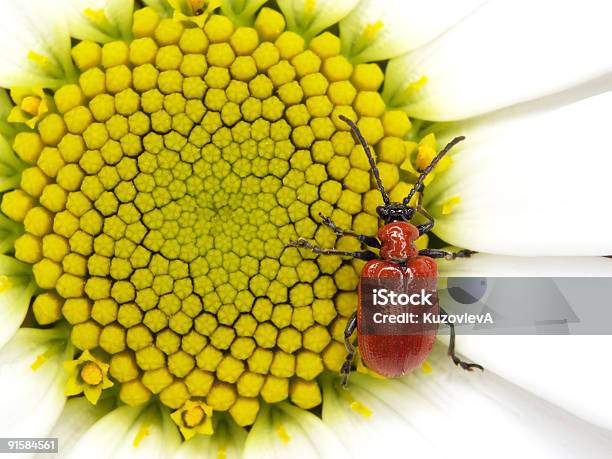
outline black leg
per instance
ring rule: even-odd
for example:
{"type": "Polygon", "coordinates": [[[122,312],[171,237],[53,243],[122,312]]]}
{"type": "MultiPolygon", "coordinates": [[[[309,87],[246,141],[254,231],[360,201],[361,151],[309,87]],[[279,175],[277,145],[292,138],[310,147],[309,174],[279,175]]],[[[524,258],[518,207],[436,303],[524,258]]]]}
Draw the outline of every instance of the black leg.
{"type": "MultiPolygon", "coordinates": [[[[467,371],[471,371],[476,368],[482,371],[485,369],[480,365],[475,363],[468,363],[462,360],[456,356],[455,351],[455,339],[456,337],[454,324],[448,322],[448,326],[450,327],[450,337],[448,350],[448,354],[451,358],[454,364],[458,366],[467,371]]],[[[440,313],[446,315],[448,314],[440,307],[440,313]]]]}
{"type": "Polygon", "coordinates": [[[317,254],[326,255],[335,255],[348,256],[362,260],[368,261],[379,257],[376,254],[370,251],[359,251],[355,252],[345,251],[334,249],[327,249],[314,245],[305,239],[301,238],[296,241],[292,241],[290,245],[300,248],[302,248],[310,250],[317,254]]]}
{"type": "Polygon", "coordinates": [[[467,258],[476,252],[465,249],[457,252],[450,252],[438,249],[423,249],[419,251],[419,255],[425,256],[436,259],[437,258],[443,258],[449,260],[453,260],[457,258],[467,258]]]}
{"type": "Polygon", "coordinates": [[[328,217],[321,213],[319,213],[323,223],[334,231],[337,235],[342,236],[351,236],[357,238],[361,242],[366,245],[373,248],[381,248],[381,243],[377,238],[370,236],[359,234],[354,232],[350,230],[346,230],[338,227],[333,221],[330,217],[328,217]]]}
{"type": "Polygon", "coordinates": [[[417,199],[416,210],[428,220],[428,222],[424,224],[416,225],[419,231],[419,235],[425,234],[429,232],[433,229],[435,222],[434,218],[424,209],[422,205],[423,195],[423,189],[421,188],[417,199]]]}
{"type": "Polygon", "coordinates": [[[342,366],[340,373],[342,377],[342,385],[345,390],[348,386],[348,381],[351,370],[352,364],[355,354],[356,350],[352,343],[350,339],[357,327],[357,317],[356,312],[351,315],[348,321],[344,333],[344,340],[346,348],[348,352],[344,363],[342,366]]]}

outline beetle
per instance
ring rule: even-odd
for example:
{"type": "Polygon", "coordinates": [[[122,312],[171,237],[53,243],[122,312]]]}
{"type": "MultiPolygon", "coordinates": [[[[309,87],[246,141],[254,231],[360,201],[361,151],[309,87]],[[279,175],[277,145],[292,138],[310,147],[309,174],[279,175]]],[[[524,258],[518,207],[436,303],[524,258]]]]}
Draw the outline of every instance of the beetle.
{"type": "MultiPolygon", "coordinates": [[[[473,252],[466,250],[451,252],[435,249],[417,249],[414,243],[417,238],[431,231],[435,223],[434,219],[422,206],[424,180],[444,156],[458,143],[464,140],[463,136],[454,138],[440,151],[422,172],[406,198],[401,203],[392,202],[384,187],[371,150],[356,124],[341,114],[340,119],[348,124],[366,154],[378,189],[382,196],[383,204],[375,210],[384,224],[378,231],[377,237],[360,234],[340,228],[327,216],[319,214],[324,224],[333,230],[336,235],[355,237],[365,246],[380,250],[378,255],[370,250],[354,252],[318,247],[302,237],[292,242],[292,246],[310,250],[317,254],[347,256],[366,261],[360,275],[359,290],[359,300],[356,310],[348,320],[344,333],[344,341],[348,354],[341,368],[342,384],[346,388],[356,350],[350,339],[357,330],[357,342],[363,361],[367,367],[386,377],[399,377],[419,367],[431,352],[438,331],[434,328],[418,333],[400,335],[363,334],[363,302],[362,291],[364,279],[387,279],[391,280],[412,279],[437,279],[436,258],[452,259],[470,256],[473,252]],[[418,213],[427,219],[426,223],[414,225],[409,221],[418,213]],[[415,193],[419,193],[415,207],[409,205],[415,193]]],[[[448,353],[454,364],[468,371],[475,369],[484,370],[480,364],[465,362],[455,355],[455,331],[453,323],[449,323],[450,335],[448,353]]],[[[434,314],[446,313],[440,308],[436,298],[432,310],[434,314]]]]}

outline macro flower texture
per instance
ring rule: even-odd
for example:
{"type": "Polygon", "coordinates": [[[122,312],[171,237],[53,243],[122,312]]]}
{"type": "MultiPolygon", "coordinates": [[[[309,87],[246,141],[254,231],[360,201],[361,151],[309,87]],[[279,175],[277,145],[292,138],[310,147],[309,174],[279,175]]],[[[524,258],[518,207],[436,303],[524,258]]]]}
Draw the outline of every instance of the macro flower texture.
{"type": "Polygon", "coordinates": [[[458,336],[457,351],[487,368],[484,373],[461,371],[447,358],[443,336],[422,368],[398,380],[386,380],[368,370],[357,356],[348,391],[340,388],[338,373],[346,357],[344,329],[358,302],[357,288],[363,261],[337,256],[320,257],[290,245],[299,238],[349,251],[360,250],[358,239],[339,235],[320,221],[326,214],[340,227],[374,237],[380,224],[375,208],[382,204],[366,155],[340,116],[354,120],[375,154],[382,181],[394,202],[401,202],[440,149],[457,134],[467,138],[439,163],[425,183],[424,206],[437,219],[432,235],[417,239],[418,247],[467,249],[479,252],[466,259],[438,262],[442,275],[612,277],[612,195],[610,142],[606,138],[612,113],[611,5],[599,1],[397,0],[2,0],[0,77],[0,431],[2,437],[59,437],[59,457],[260,458],[364,458],[385,453],[434,457],[609,457],[612,446],[612,381],[606,336],[458,336]]]}

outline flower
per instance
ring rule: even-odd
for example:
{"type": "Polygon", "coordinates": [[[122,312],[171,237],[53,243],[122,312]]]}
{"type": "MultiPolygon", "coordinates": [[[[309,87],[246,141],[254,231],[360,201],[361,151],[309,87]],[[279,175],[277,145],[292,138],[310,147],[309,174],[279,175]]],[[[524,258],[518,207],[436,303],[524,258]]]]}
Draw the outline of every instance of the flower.
{"type": "Polygon", "coordinates": [[[95,405],[98,401],[104,389],[112,387],[113,383],[109,380],[108,375],[109,365],[104,363],[92,356],[90,352],[87,350],[82,353],[78,359],[64,363],[64,366],[69,375],[65,391],[65,395],[70,396],[78,395],[84,393],[88,401],[95,405]]]}
{"type": "MultiPolygon", "coordinates": [[[[287,244],[301,236],[325,246],[356,250],[360,243],[321,224],[320,212],[340,226],[373,236],[378,228],[376,209],[382,199],[370,180],[370,164],[339,115],[353,118],[376,153],[382,180],[394,201],[400,201],[439,149],[438,142],[460,131],[474,139],[440,164],[426,182],[425,205],[438,218],[435,234],[448,244],[499,254],[590,255],[594,258],[529,259],[481,254],[454,264],[440,264],[446,272],[478,272],[523,263],[522,275],[549,270],[553,262],[560,273],[610,272],[610,261],[594,256],[609,254],[609,220],[603,212],[590,212],[594,225],[588,240],[567,224],[559,196],[575,167],[569,155],[585,143],[583,137],[556,139],[553,131],[608,105],[603,95],[528,117],[511,112],[484,115],[509,103],[493,83],[518,67],[505,63],[467,80],[464,65],[441,67],[460,51],[476,73],[478,51],[460,48],[471,30],[487,30],[500,45],[505,37],[489,27],[510,8],[502,1],[481,6],[445,34],[439,34],[480,5],[479,0],[444,8],[410,4],[410,28],[393,1],[383,11],[375,0],[318,1],[280,0],[276,9],[255,0],[212,2],[149,0],[144,8],[124,0],[66,0],[40,22],[40,12],[24,17],[21,10],[48,5],[10,2],[11,33],[29,21],[39,27],[20,34],[24,49],[0,66],[0,84],[12,90],[13,99],[0,98],[1,171],[4,255],[0,262],[3,324],[0,335],[8,343],[0,356],[21,366],[5,380],[7,394],[22,378],[47,405],[31,428],[42,435],[53,429],[67,437],[71,455],[127,456],[134,453],[189,457],[204,451],[217,455],[345,457],[373,452],[372,435],[382,435],[388,448],[399,452],[408,434],[412,450],[427,452],[439,434],[433,422],[447,413],[426,402],[454,392],[456,399],[446,399],[454,425],[467,416],[487,432],[483,456],[502,438],[477,416],[493,416],[523,439],[534,439],[508,411],[485,402],[478,392],[503,405],[510,396],[524,409],[548,407],[532,426],[570,422],[580,426],[579,441],[596,450],[606,447],[596,428],[532,399],[493,376],[448,374],[438,348],[428,365],[403,381],[377,381],[358,360],[352,390],[338,391],[336,375],[346,356],[342,331],[358,300],[355,292],[362,262],[312,256],[287,244]],[[520,229],[536,212],[505,195],[514,190],[542,198],[535,210],[545,213],[531,233],[520,229]],[[544,173],[561,158],[561,180],[544,173]],[[19,328],[30,309],[32,329],[19,328]],[[51,376],[42,387],[39,367],[51,376]],[[458,121],[477,115],[482,117],[452,124],[427,121],[458,121]],[[37,347],[22,337],[37,336],[37,347]],[[384,73],[377,61],[388,61],[384,73]]],[[[486,367],[591,422],[609,427],[604,403],[580,404],[579,386],[558,366],[552,370],[533,364],[535,358],[550,358],[552,341],[532,340],[530,360],[507,351],[516,348],[515,340],[465,339],[458,347],[486,367]],[[493,356],[504,352],[504,365],[493,356]]],[[[607,398],[609,378],[594,359],[590,393],[607,398]]],[[[557,456],[556,431],[538,431],[543,456],[557,456]]],[[[593,211],[606,200],[596,179],[583,204],[593,211]]],[[[526,84],[509,92],[522,102],[542,93],[526,84]]],[[[584,362],[583,347],[559,339],[555,345],[584,362]]],[[[4,411],[27,427],[19,396],[4,411]]],[[[585,81],[598,72],[586,60],[575,81],[585,81]]],[[[417,241],[420,248],[431,244],[426,235],[417,241]]],[[[603,167],[589,172],[602,179],[603,167]]]]}

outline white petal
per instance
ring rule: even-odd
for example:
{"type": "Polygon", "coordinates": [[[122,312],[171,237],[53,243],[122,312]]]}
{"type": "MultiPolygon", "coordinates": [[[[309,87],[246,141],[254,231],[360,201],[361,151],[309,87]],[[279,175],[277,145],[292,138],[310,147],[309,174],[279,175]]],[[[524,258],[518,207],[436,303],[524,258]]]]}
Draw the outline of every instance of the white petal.
{"type": "Polygon", "coordinates": [[[534,257],[504,256],[481,253],[477,253],[468,258],[460,258],[450,261],[438,260],[439,276],[458,277],[574,277],[612,277],[612,259],[600,257],[534,257]]]}
{"type": "Polygon", "coordinates": [[[612,213],[608,211],[612,202],[612,181],[608,178],[612,166],[612,149],[594,133],[607,131],[612,114],[612,91],[550,111],[515,117],[494,126],[485,119],[460,129],[468,138],[454,149],[452,166],[437,177],[425,194],[425,204],[437,218],[435,232],[448,243],[478,251],[511,255],[587,256],[612,254],[612,213]],[[443,207],[457,197],[461,200],[449,211],[443,207]]]}
{"type": "Polygon", "coordinates": [[[609,350],[612,345],[612,338],[608,336],[534,336],[479,336],[463,335],[457,337],[456,349],[460,353],[484,366],[487,372],[493,372],[532,393],[564,409],[589,422],[607,429],[612,429],[612,414],[609,408],[612,403],[612,394],[610,390],[612,383],[612,372],[609,365],[609,350]]]}
{"type": "Polygon", "coordinates": [[[72,78],[74,70],[70,56],[70,39],[62,9],[53,2],[42,0],[30,0],[26,2],[19,0],[5,0],[2,5],[3,10],[0,16],[0,43],[10,43],[10,47],[6,45],[0,58],[0,86],[7,88],[14,86],[24,87],[38,85],[46,87],[54,87],[60,85],[67,79],[72,78]],[[46,60],[48,64],[41,66],[28,57],[31,52],[46,60]]]}
{"type": "Polygon", "coordinates": [[[524,457],[527,450],[529,457],[553,458],[586,457],[605,457],[612,444],[610,435],[542,401],[491,373],[468,373],[454,367],[446,355],[443,346],[436,346],[429,360],[434,370],[429,375],[419,369],[401,380],[380,381],[357,374],[350,383],[349,393],[353,398],[372,410],[372,417],[365,417],[352,409],[342,393],[336,397],[337,407],[326,405],[333,395],[327,398],[322,417],[340,436],[355,458],[394,456],[410,453],[410,456],[424,455],[435,458],[460,457],[488,457],[505,458],[524,457]]]}
{"type": "Polygon", "coordinates": [[[486,0],[461,0],[457,1],[437,0],[422,1],[412,0],[362,0],[349,16],[340,23],[341,36],[345,54],[352,56],[353,62],[376,61],[396,57],[421,46],[433,39],[455,24],[486,0]],[[369,29],[373,34],[370,40],[363,40],[369,29]]]}
{"type": "Polygon", "coordinates": [[[64,387],[66,376],[62,363],[68,358],[65,335],[55,330],[24,329],[19,330],[12,339],[0,352],[0,413],[0,432],[7,437],[44,437],[49,433],[59,416],[65,404],[64,387]],[[40,366],[33,370],[32,366],[37,360],[40,366]]]}
{"type": "Polygon", "coordinates": [[[279,405],[269,406],[264,404],[255,423],[248,435],[244,455],[245,459],[269,459],[276,458],[280,459],[291,458],[328,458],[341,459],[350,457],[333,431],[328,427],[315,415],[291,405],[284,403],[279,405]]]}
{"type": "Polygon", "coordinates": [[[0,348],[6,344],[14,335],[22,323],[28,310],[31,298],[36,288],[32,278],[31,271],[26,265],[15,260],[11,257],[0,255],[0,276],[7,276],[0,281],[3,285],[0,289],[0,348]]]}
{"type": "Polygon", "coordinates": [[[277,2],[285,17],[287,22],[288,29],[299,33],[307,37],[313,37],[326,28],[338,22],[353,10],[360,0],[278,0],[277,2]]]}
{"type": "Polygon", "coordinates": [[[239,427],[229,417],[224,417],[220,420],[221,413],[217,413],[214,418],[214,435],[197,435],[188,441],[184,441],[174,457],[174,459],[191,459],[195,457],[208,457],[213,458],[224,457],[228,459],[242,458],[245,442],[247,437],[247,433],[244,429],[239,427]]]}
{"type": "Polygon", "coordinates": [[[153,8],[163,17],[167,17],[171,15],[172,8],[167,2],[166,0],[143,0],[144,4],[153,8]]]}
{"type": "Polygon", "coordinates": [[[127,39],[131,36],[132,18],[134,6],[133,0],[64,0],[67,10],[67,16],[71,34],[76,38],[97,41],[102,43],[114,40],[127,39]],[[100,13],[105,20],[102,24],[97,18],[100,13]]]}
{"type": "Polygon", "coordinates": [[[112,399],[101,400],[95,405],[91,404],[84,396],[68,399],[58,421],[49,434],[50,437],[59,439],[59,449],[58,454],[54,457],[65,457],[80,438],[92,425],[109,412],[112,407],[112,399]]]}
{"type": "Polygon", "coordinates": [[[83,435],[69,453],[67,457],[77,459],[89,456],[94,450],[96,459],[112,458],[117,459],[153,458],[165,459],[172,456],[180,444],[180,434],[165,409],[155,405],[136,407],[123,406],[115,409],[97,422],[83,435]]]}
{"type": "Polygon", "coordinates": [[[612,64],[608,44],[612,39],[612,30],[608,25],[608,19],[612,14],[612,3],[595,0],[556,2],[552,0],[533,2],[526,0],[513,1],[492,0],[438,39],[417,51],[393,61],[388,65],[385,96],[393,105],[405,107],[409,114],[418,118],[439,121],[463,119],[564,90],[608,73],[612,70],[612,64]],[[406,91],[407,85],[424,77],[428,80],[421,91],[406,91]]]}

